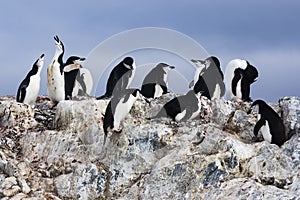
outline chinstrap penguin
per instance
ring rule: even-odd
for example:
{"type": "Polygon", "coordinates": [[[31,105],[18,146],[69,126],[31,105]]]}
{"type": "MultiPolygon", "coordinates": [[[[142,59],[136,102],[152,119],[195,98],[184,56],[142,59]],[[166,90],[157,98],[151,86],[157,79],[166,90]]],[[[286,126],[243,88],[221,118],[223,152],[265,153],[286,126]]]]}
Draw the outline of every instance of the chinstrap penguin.
{"type": "Polygon", "coordinates": [[[221,69],[219,60],[215,56],[211,56],[202,61],[203,60],[196,60],[192,59],[191,61],[196,65],[196,69],[194,77],[194,80],[190,83],[189,88],[193,87],[193,90],[197,93],[201,91],[202,92],[202,96],[206,96],[209,99],[218,99],[224,96],[225,92],[225,85],[223,81],[224,78],[223,73],[221,69]]]}
{"type": "Polygon", "coordinates": [[[141,90],[142,95],[147,98],[157,98],[168,92],[168,87],[167,78],[168,72],[170,69],[174,69],[175,67],[164,63],[160,63],[154,67],[146,76],[143,81],[142,85],[141,90]]]}
{"type": "Polygon", "coordinates": [[[106,139],[109,131],[113,131],[119,134],[122,130],[120,126],[121,126],[121,122],[129,113],[135,101],[139,98],[143,98],[141,94],[139,89],[125,89],[115,94],[111,99],[106,108],[106,109],[103,121],[104,139],[103,146],[105,145],[106,139]]]}
{"type": "Polygon", "coordinates": [[[202,104],[201,103],[201,92],[196,93],[192,90],[190,90],[184,95],[179,96],[174,98],[166,103],[156,115],[148,119],[152,119],[164,117],[170,117],[175,121],[179,122],[181,121],[185,121],[194,119],[199,116],[201,109],[202,104]]]}
{"type": "Polygon", "coordinates": [[[128,89],[131,83],[135,73],[136,68],[133,57],[126,57],[116,66],[115,66],[111,72],[107,81],[105,94],[99,97],[96,98],[98,99],[109,98],[115,94],[113,93],[117,93],[125,89],[128,89]]]}
{"type": "Polygon", "coordinates": [[[285,130],[284,125],[281,119],[277,113],[266,103],[262,100],[256,100],[251,106],[251,108],[248,113],[250,113],[252,109],[257,111],[258,113],[258,121],[255,126],[254,129],[254,134],[256,138],[259,132],[260,130],[264,139],[264,140],[272,144],[276,144],[276,145],[280,146],[286,141],[285,134],[285,130]]]}
{"type": "Polygon", "coordinates": [[[54,56],[51,63],[47,69],[47,74],[48,94],[49,96],[53,102],[57,102],[61,101],[65,99],[65,87],[63,70],[64,66],[63,60],[64,50],[64,46],[60,39],[56,36],[54,37],[56,48],[55,54],[54,56]]]}
{"type": "Polygon", "coordinates": [[[34,105],[39,92],[40,86],[40,75],[44,62],[44,54],[42,54],[37,61],[33,64],[32,68],[29,72],[25,78],[21,83],[18,89],[17,94],[17,99],[16,97],[17,102],[24,103],[31,105],[34,105]]]}
{"type": "Polygon", "coordinates": [[[255,82],[258,78],[258,73],[257,69],[248,62],[249,61],[238,59],[236,59],[229,62],[226,67],[225,74],[225,83],[226,87],[227,95],[230,99],[236,99],[234,98],[240,99],[244,101],[253,101],[250,97],[250,88],[251,84],[255,82]]]}
{"type": "Polygon", "coordinates": [[[65,100],[73,99],[72,98],[72,97],[77,95],[78,91],[75,90],[76,79],[78,75],[81,64],[85,59],[86,58],[81,58],[77,56],[73,56],[69,57],[64,65],[63,71],[64,70],[65,88],[65,100]]]}

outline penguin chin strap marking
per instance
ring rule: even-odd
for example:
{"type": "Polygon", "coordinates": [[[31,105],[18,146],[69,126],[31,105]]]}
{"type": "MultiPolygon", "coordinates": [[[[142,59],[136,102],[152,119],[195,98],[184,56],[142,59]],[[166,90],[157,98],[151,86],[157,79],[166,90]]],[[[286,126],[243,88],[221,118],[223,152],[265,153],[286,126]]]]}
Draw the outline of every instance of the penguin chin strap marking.
{"type": "Polygon", "coordinates": [[[126,64],[127,63],[123,63],[126,68],[131,69],[133,68],[131,66],[126,64]]]}

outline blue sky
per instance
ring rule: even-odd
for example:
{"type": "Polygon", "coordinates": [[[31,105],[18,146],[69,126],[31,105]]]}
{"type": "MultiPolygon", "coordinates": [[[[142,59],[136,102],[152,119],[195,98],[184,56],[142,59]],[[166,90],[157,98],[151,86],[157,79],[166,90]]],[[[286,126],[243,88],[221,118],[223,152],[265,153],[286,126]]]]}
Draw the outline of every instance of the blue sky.
{"type": "Polygon", "coordinates": [[[87,56],[97,45],[113,35],[133,28],[150,27],[159,27],[172,29],[180,32],[192,38],[202,45],[209,54],[217,56],[220,60],[224,72],[226,64],[232,59],[237,58],[246,59],[260,70],[259,79],[253,86],[251,92],[253,99],[261,98],[275,103],[281,96],[300,96],[299,63],[297,59],[300,55],[300,2],[295,0],[287,1],[280,0],[276,1],[269,0],[265,1],[253,0],[248,2],[236,0],[223,1],[219,0],[205,1],[192,0],[188,1],[169,0],[161,1],[142,1],[138,0],[118,1],[114,0],[100,1],[95,0],[85,1],[34,1],[30,0],[22,1],[0,1],[0,40],[1,44],[0,51],[1,68],[0,79],[0,96],[7,95],[15,95],[19,84],[30,69],[35,60],[43,53],[45,53],[45,62],[42,74],[40,94],[47,94],[46,81],[46,69],[52,59],[55,50],[53,36],[57,34],[62,40],[66,47],[65,59],[71,55],[87,56]]]}

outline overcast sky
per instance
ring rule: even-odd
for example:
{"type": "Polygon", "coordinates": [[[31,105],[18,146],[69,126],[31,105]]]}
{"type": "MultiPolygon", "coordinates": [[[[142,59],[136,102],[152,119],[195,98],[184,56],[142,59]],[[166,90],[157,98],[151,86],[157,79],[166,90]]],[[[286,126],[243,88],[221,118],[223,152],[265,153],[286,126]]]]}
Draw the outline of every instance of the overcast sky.
{"type": "MultiPolygon", "coordinates": [[[[38,1],[26,0],[22,1],[12,0],[0,2],[0,58],[1,62],[0,85],[0,96],[7,95],[16,95],[17,88],[35,61],[41,54],[45,52],[45,63],[42,73],[41,87],[40,94],[47,94],[46,81],[46,69],[54,54],[55,49],[53,36],[58,35],[64,43],[66,51],[65,59],[71,55],[87,57],[96,46],[110,37],[121,32],[135,28],[150,27],[158,27],[172,29],[187,35],[199,43],[211,55],[216,55],[220,60],[224,72],[226,64],[233,58],[245,58],[259,70],[259,80],[252,86],[251,95],[254,100],[259,98],[276,103],[281,96],[300,96],[299,86],[300,82],[299,76],[300,72],[298,59],[300,55],[300,1],[295,0],[285,1],[267,1],[253,0],[248,2],[237,0],[223,1],[219,0],[201,1],[197,0],[187,1],[169,0],[161,1],[145,1],[135,0],[121,1],[113,0],[101,1],[97,0],[83,1],[38,1]]],[[[135,57],[137,64],[145,64],[140,62],[135,57]]],[[[102,93],[96,91],[96,96],[102,93]]]]}

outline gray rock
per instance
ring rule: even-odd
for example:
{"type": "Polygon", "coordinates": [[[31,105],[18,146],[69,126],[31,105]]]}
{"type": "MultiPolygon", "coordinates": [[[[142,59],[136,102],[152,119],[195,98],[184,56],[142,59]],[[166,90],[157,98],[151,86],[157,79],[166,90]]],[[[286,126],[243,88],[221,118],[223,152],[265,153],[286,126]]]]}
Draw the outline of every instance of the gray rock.
{"type": "Polygon", "coordinates": [[[33,113],[31,108],[8,99],[2,101],[2,111],[0,106],[0,116],[10,116],[2,119],[4,126],[0,135],[0,198],[39,199],[221,199],[225,197],[229,199],[297,199],[300,194],[299,186],[300,174],[300,142],[298,130],[297,98],[291,97],[286,99],[279,104],[272,105],[283,117],[285,124],[293,134],[289,140],[280,147],[263,142],[253,141],[253,129],[258,117],[254,114],[247,114],[250,104],[241,102],[232,102],[223,100],[205,101],[208,107],[202,111],[200,118],[191,121],[178,123],[168,119],[146,120],[163,106],[163,104],[176,95],[169,94],[151,101],[151,106],[138,99],[134,105],[130,113],[121,124],[123,128],[122,133],[109,133],[104,147],[103,144],[102,115],[106,108],[108,100],[97,101],[91,98],[75,101],[63,101],[53,108],[48,98],[39,98],[33,113]],[[16,117],[19,112],[22,119],[16,117]],[[3,105],[7,106],[6,111],[3,105]]]}
{"type": "Polygon", "coordinates": [[[298,133],[299,133],[300,129],[300,98],[296,97],[284,97],[279,100],[279,105],[281,109],[283,121],[285,126],[286,136],[287,139],[289,139],[293,134],[298,133]]]}

